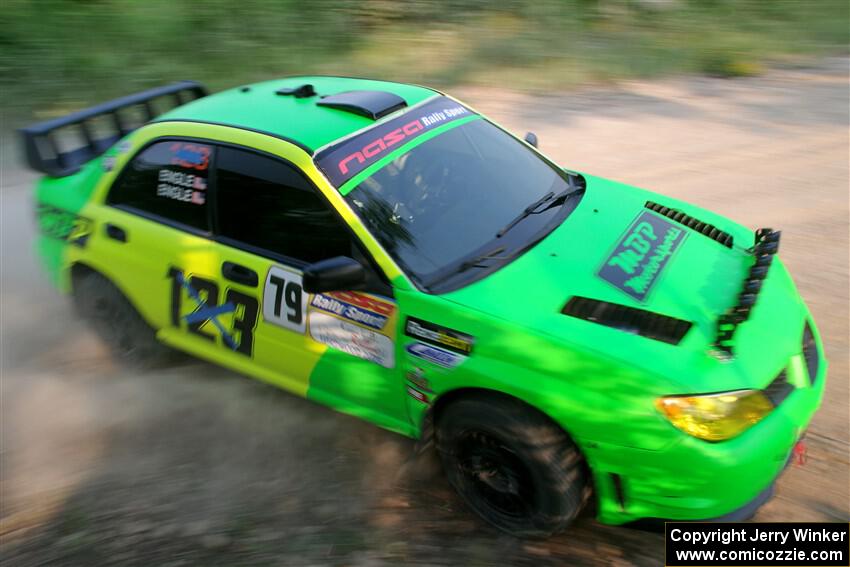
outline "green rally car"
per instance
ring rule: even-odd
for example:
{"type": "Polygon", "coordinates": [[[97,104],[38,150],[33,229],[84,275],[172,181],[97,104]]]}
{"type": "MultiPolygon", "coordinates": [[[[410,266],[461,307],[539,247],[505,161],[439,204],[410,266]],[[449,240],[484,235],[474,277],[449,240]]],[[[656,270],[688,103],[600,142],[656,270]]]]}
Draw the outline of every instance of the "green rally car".
{"type": "Polygon", "coordinates": [[[45,175],[37,185],[38,250],[50,276],[123,358],[138,363],[156,363],[170,351],[162,343],[252,376],[412,438],[434,439],[449,480],[472,510],[500,529],[523,535],[549,534],[568,525],[590,499],[600,521],[743,519],[766,500],[823,396],[827,365],[817,330],[786,269],[777,258],[779,231],[750,230],[720,216],[661,195],[561,168],[538,151],[532,133],[520,140],[451,96],[420,86],[362,79],[310,76],[264,82],[209,95],[199,83],[183,82],[130,96],[21,130],[29,165],[45,175]]]}

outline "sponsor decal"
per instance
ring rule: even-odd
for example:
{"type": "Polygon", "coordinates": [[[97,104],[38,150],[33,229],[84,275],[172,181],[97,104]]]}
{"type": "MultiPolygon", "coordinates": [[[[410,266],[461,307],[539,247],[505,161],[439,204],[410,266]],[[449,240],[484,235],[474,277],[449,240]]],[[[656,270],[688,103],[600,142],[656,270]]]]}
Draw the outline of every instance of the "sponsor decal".
{"type": "Polygon", "coordinates": [[[393,341],[387,336],[328,314],[312,310],[309,315],[309,328],[311,337],[319,342],[341,351],[360,358],[371,361],[387,368],[391,368],[395,365],[393,341]]]}
{"type": "Polygon", "coordinates": [[[423,369],[419,367],[414,367],[406,373],[407,380],[413,384],[417,388],[427,392],[431,392],[430,383],[426,377],[423,369]]]}
{"type": "Polygon", "coordinates": [[[406,351],[411,355],[445,368],[454,368],[466,359],[465,357],[450,351],[419,342],[414,342],[405,347],[406,351]]]}
{"type": "Polygon", "coordinates": [[[185,169],[192,169],[200,171],[204,171],[208,169],[211,152],[211,147],[206,145],[192,143],[176,142],[169,147],[172,157],[169,163],[185,169]]]}
{"type": "Polygon", "coordinates": [[[116,157],[112,156],[106,156],[101,160],[101,165],[104,172],[109,172],[113,170],[115,166],[116,162],[116,157]]]}
{"type": "Polygon", "coordinates": [[[303,334],[306,328],[306,316],[308,295],[303,292],[302,277],[301,273],[278,266],[272,266],[269,270],[265,281],[263,295],[263,320],[288,329],[303,334]]]}
{"type": "Polygon", "coordinates": [[[466,355],[471,354],[474,341],[474,337],[470,335],[445,327],[416,318],[408,317],[405,327],[405,334],[409,336],[430,344],[444,348],[455,353],[466,355]]]}
{"type": "Polygon", "coordinates": [[[132,148],[132,143],[128,140],[123,140],[117,144],[116,148],[117,152],[122,154],[127,152],[132,148]]]}
{"type": "Polygon", "coordinates": [[[378,330],[383,329],[394,309],[394,305],[365,295],[352,292],[330,292],[328,293],[315,295],[311,302],[311,306],[365,326],[378,330]]]}
{"type": "Polygon", "coordinates": [[[39,204],[37,208],[37,216],[38,228],[43,235],[77,245],[81,247],[85,245],[92,231],[93,222],[89,219],[50,205],[39,204]]]}
{"type": "Polygon", "coordinates": [[[176,171],[168,169],[160,169],[158,175],[157,196],[200,205],[204,204],[206,200],[206,196],[207,182],[205,178],[195,174],[176,171]]]}
{"type": "Polygon", "coordinates": [[[413,108],[394,119],[378,125],[319,152],[315,158],[315,162],[334,186],[338,187],[389,153],[392,149],[410,141],[438,126],[474,114],[469,109],[457,102],[441,96],[420,106],[413,108]]]}
{"type": "Polygon", "coordinates": [[[420,402],[428,404],[429,400],[428,396],[424,393],[421,392],[410,386],[407,386],[407,391],[408,395],[420,402]]]}
{"type": "Polygon", "coordinates": [[[672,256],[685,239],[687,235],[684,229],[649,211],[644,211],[636,218],[622,237],[599,271],[598,276],[639,301],[644,302],[672,256]]]}

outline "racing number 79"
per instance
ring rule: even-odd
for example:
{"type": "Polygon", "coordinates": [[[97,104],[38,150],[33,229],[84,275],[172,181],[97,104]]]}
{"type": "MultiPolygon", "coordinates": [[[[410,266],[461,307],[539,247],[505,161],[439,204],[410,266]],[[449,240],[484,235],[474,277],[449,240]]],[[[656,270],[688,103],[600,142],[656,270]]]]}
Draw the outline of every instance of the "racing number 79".
{"type": "Polygon", "coordinates": [[[185,277],[182,270],[171,267],[166,275],[172,280],[171,293],[171,322],[174,327],[180,327],[184,321],[189,332],[210,341],[215,341],[215,335],[202,329],[203,325],[208,322],[218,330],[225,345],[232,350],[251,357],[253,346],[253,331],[257,323],[258,311],[258,302],[255,298],[232,289],[226,291],[224,303],[218,305],[219,287],[216,282],[199,276],[185,277]],[[195,308],[191,313],[181,316],[182,303],[184,290],[195,304],[195,308]],[[226,314],[232,314],[231,329],[226,329],[218,317],[226,314]],[[237,331],[239,336],[238,342],[235,337],[237,331]]]}
{"type": "Polygon", "coordinates": [[[301,298],[302,294],[302,287],[293,281],[288,281],[283,278],[276,275],[270,275],[269,282],[275,288],[274,293],[274,316],[278,318],[282,317],[282,303],[284,299],[288,309],[286,315],[288,321],[299,325],[303,319],[301,298]]]}

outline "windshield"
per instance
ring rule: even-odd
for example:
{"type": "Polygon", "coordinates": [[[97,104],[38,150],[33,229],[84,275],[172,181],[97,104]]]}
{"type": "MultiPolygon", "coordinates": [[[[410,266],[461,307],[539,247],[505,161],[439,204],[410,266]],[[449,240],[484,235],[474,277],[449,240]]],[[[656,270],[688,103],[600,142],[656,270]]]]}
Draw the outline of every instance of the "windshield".
{"type": "Polygon", "coordinates": [[[523,144],[484,119],[473,119],[435,136],[394,158],[347,193],[346,198],[372,233],[408,274],[424,289],[461,277],[455,288],[480,278],[498,268],[544,236],[563,218],[566,207],[542,206],[552,194],[562,195],[571,188],[569,176],[551,165],[523,144]]]}

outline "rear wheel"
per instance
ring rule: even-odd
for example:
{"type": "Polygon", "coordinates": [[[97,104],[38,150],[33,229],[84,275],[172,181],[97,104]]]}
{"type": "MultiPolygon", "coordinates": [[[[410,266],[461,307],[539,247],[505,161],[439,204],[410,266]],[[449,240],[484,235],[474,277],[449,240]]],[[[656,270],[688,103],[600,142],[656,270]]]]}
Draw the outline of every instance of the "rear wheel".
{"type": "Polygon", "coordinates": [[[499,529],[517,536],[545,536],[566,528],[580,512],[588,493],[585,466],[578,450],[563,430],[546,417],[517,401],[499,396],[462,399],[451,403],[438,416],[436,436],[437,446],[448,479],[468,506],[484,519],[499,529]]]}
{"type": "Polygon", "coordinates": [[[148,325],[119,289],[105,277],[95,272],[89,272],[76,277],[74,283],[74,302],[79,313],[93,328],[98,335],[109,347],[114,356],[123,363],[133,367],[146,368],[160,366],[172,360],[173,352],[156,339],[154,330],[148,325]]]}

